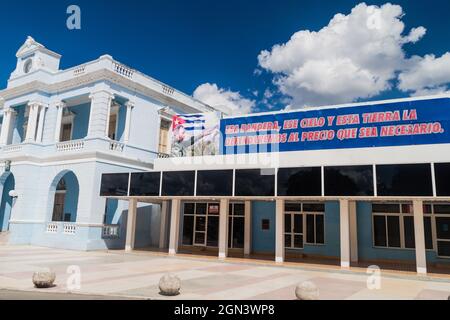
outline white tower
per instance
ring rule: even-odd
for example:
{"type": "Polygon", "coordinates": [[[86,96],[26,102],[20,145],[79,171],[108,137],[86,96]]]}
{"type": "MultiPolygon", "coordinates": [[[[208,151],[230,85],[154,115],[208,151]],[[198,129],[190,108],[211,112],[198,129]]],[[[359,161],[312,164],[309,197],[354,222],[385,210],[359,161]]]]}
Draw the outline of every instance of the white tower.
{"type": "Polygon", "coordinates": [[[25,42],[16,53],[17,60],[17,64],[16,69],[11,73],[10,80],[39,70],[43,70],[51,73],[55,73],[59,70],[59,66],[61,55],[49,50],[29,36],[25,42]]]}

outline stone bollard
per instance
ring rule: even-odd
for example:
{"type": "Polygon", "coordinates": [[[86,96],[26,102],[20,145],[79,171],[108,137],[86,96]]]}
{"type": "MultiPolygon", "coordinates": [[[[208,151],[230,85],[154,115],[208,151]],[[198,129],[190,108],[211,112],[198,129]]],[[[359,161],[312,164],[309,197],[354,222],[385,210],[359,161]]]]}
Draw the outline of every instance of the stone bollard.
{"type": "Polygon", "coordinates": [[[171,274],[165,274],[160,280],[159,285],[160,293],[161,295],[170,296],[174,296],[179,294],[180,293],[181,283],[180,279],[176,276],[171,274]]]}
{"type": "Polygon", "coordinates": [[[56,274],[53,272],[35,272],[32,277],[32,281],[36,288],[49,288],[54,286],[54,282],[56,278],[56,274]]]}
{"type": "Polygon", "coordinates": [[[313,283],[309,281],[305,281],[296,286],[295,293],[298,300],[319,300],[319,291],[316,285],[313,283]]]}

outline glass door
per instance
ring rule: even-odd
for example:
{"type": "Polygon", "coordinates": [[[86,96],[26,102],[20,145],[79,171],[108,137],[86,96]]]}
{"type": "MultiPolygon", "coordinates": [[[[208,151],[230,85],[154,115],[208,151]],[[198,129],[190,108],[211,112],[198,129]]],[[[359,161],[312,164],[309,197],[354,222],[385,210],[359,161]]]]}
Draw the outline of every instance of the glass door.
{"type": "Polygon", "coordinates": [[[242,203],[231,203],[229,206],[229,211],[228,242],[228,247],[231,248],[243,249],[244,247],[245,220],[245,205],[242,203]]]}
{"type": "Polygon", "coordinates": [[[285,213],[285,249],[303,249],[303,213],[291,213],[287,212],[289,213],[285,213]]]}
{"type": "Polygon", "coordinates": [[[206,237],[207,215],[207,204],[205,203],[197,203],[196,206],[194,230],[194,245],[197,246],[206,246],[206,237]]]}
{"type": "Polygon", "coordinates": [[[206,246],[211,247],[218,247],[219,233],[219,217],[220,205],[217,203],[209,203],[208,205],[207,224],[207,237],[206,246]]]}

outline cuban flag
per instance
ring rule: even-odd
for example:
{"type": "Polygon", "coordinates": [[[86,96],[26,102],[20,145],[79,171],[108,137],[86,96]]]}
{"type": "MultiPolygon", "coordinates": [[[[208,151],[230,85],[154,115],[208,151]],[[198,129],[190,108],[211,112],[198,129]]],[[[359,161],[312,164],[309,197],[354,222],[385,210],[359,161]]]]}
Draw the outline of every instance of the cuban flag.
{"type": "Polygon", "coordinates": [[[205,130],[205,125],[206,121],[205,116],[204,114],[190,114],[188,115],[176,115],[173,117],[172,124],[172,130],[175,130],[179,125],[183,126],[186,131],[201,131],[205,130]]]}

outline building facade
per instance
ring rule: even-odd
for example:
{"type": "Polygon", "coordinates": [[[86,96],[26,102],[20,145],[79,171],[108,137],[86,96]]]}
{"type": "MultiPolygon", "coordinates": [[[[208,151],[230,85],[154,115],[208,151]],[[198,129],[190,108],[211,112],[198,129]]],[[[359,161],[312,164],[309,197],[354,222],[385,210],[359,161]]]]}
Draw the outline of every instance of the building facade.
{"type": "Polygon", "coordinates": [[[450,271],[450,97],[446,95],[326,107],[287,112],[274,112],[231,117],[227,110],[206,105],[107,56],[72,68],[60,70],[60,56],[29,37],[17,53],[17,66],[11,75],[6,89],[0,91],[2,108],[0,138],[0,229],[10,244],[28,244],[80,250],[152,248],[174,254],[181,252],[216,255],[222,259],[228,257],[256,257],[280,262],[295,261],[336,264],[342,267],[376,265],[389,268],[398,266],[421,273],[450,271]],[[180,152],[186,157],[171,157],[170,131],[175,129],[172,117],[183,114],[187,120],[194,115],[220,112],[220,146],[205,149],[221,151],[216,155],[193,156],[188,152],[180,152]]]}
{"type": "Polygon", "coordinates": [[[287,112],[275,112],[223,118],[221,122],[221,155],[158,159],[150,172],[110,174],[102,175],[101,196],[129,201],[129,209],[126,247],[129,251],[140,246],[136,243],[136,208],[140,202],[155,203],[161,206],[160,228],[157,232],[161,248],[166,248],[169,254],[192,252],[199,254],[214,254],[220,258],[233,257],[258,257],[278,262],[299,261],[339,265],[343,267],[377,265],[383,268],[414,270],[420,274],[450,271],[450,96],[445,95],[326,107],[287,112]]]}
{"type": "MultiPolygon", "coordinates": [[[[209,112],[212,108],[160,82],[114,60],[111,56],[105,55],[96,60],[63,70],[59,66],[61,56],[29,37],[17,53],[17,64],[8,81],[7,88],[0,91],[2,111],[0,142],[0,192],[2,196],[0,207],[0,230],[11,244],[28,244],[84,250],[104,249],[124,246],[119,225],[122,220],[123,202],[115,200],[107,200],[99,196],[100,181],[102,173],[152,170],[156,158],[166,155],[168,144],[168,129],[173,114],[182,113],[209,112]]],[[[156,213],[160,206],[141,205],[140,210],[150,216],[156,213]]]]}

